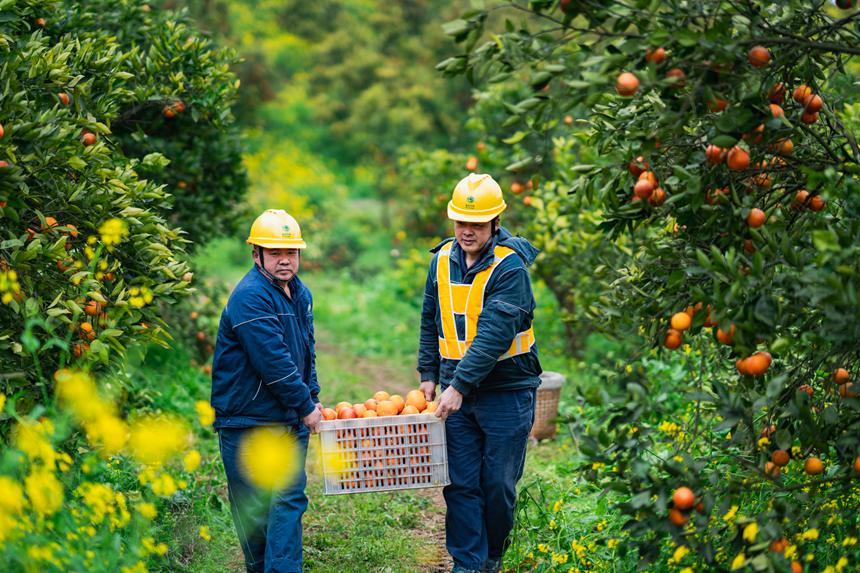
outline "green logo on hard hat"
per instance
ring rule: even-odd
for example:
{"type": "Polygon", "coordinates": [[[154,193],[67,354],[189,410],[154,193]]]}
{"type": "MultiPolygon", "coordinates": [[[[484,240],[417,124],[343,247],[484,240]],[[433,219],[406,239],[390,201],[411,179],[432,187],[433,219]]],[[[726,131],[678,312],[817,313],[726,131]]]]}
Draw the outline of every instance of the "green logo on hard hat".
{"type": "Polygon", "coordinates": [[[291,238],[292,234],[289,225],[283,225],[283,230],[282,237],[287,238],[291,238]]]}
{"type": "Polygon", "coordinates": [[[465,205],[465,208],[473,209],[475,208],[474,203],[476,198],[472,195],[468,195],[466,199],[467,205],[465,205]]]}

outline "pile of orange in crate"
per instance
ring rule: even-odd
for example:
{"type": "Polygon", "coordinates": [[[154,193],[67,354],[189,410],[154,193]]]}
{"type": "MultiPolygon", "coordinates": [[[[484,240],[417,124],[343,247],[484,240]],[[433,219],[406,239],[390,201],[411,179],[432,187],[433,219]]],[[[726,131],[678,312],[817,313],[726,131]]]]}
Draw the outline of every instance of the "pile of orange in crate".
{"type": "Polygon", "coordinates": [[[362,403],[338,402],[334,409],[325,407],[322,412],[324,420],[363,418],[429,413],[436,412],[437,402],[428,402],[421,390],[416,389],[407,393],[406,398],[396,394],[391,395],[384,391],[378,391],[373,396],[362,403]]]}

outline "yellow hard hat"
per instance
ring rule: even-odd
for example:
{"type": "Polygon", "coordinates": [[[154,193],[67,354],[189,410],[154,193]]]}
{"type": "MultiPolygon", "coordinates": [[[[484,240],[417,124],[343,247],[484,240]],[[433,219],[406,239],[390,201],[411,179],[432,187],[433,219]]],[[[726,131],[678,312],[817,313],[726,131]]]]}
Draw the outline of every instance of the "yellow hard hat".
{"type": "Polygon", "coordinates": [[[270,209],[263,212],[252,224],[247,243],[266,248],[305,249],[307,245],[302,238],[300,226],[296,220],[284,210],[276,209],[270,209]]]}
{"type": "Polygon", "coordinates": [[[506,204],[503,198],[501,189],[497,182],[489,175],[472,173],[460,181],[455,188],[451,199],[448,204],[447,213],[450,219],[457,221],[482,223],[491,221],[506,209],[506,204]]]}

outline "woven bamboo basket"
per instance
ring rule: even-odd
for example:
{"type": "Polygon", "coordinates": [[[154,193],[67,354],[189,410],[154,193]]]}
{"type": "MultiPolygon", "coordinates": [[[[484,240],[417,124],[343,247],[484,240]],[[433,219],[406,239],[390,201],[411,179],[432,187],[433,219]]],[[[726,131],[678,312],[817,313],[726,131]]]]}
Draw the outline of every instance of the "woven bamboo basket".
{"type": "Polygon", "coordinates": [[[556,420],[558,413],[559,399],[562,385],[565,379],[562,374],[555,372],[544,372],[540,375],[541,383],[537,390],[535,405],[535,419],[530,435],[534,440],[553,438],[556,433],[556,420]]]}

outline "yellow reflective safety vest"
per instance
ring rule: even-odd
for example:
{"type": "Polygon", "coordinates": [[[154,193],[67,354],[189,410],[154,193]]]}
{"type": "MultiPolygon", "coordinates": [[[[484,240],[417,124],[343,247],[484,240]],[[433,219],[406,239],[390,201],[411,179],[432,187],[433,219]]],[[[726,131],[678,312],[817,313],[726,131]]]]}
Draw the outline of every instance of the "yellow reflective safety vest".
{"type": "MultiPolygon", "coordinates": [[[[500,245],[494,248],[494,261],[485,269],[476,274],[471,284],[451,283],[450,258],[453,241],[439,249],[436,272],[437,289],[443,334],[439,339],[439,353],[443,359],[461,360],[470,346],[477,332],[478,319],[483,308],[486,285],[500,262],[509,256],[515,256],[515,250],[500,245]],[[465,315],[465,336],[461,339],[457,331],[455,315],[465,315]]],[[[505,353],[499,357],[498,361],[529,352],[535,343],[534,330],[532,326],[528,330],[518,333],[505,353]]]]}

